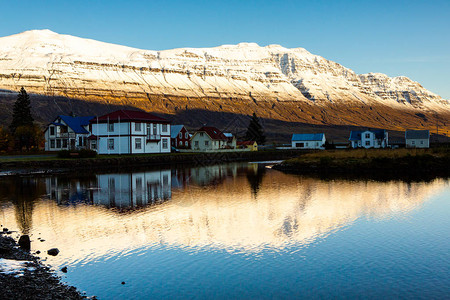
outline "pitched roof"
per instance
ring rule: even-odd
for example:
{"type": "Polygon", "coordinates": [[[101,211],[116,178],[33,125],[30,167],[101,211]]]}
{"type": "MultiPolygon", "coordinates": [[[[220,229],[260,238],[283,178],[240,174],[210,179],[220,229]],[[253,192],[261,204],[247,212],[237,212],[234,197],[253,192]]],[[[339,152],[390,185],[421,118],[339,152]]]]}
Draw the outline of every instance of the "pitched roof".
{"type": "Polygon", "coordinates": [[[322,141],[324,136],[324,133],[314,133],[312,134],[293,134],[292,137],[292,141],[322,141]]]}
{"type": "Polygon", "coordinates": [[[171,138],[176,138],[177,136],[184,126],[185,125],[171,125],[171,138]]]}
{"type": "Polygon", "coordinates": [[[367,132],[371,132],[375,134],[375,138],[378,139],[382,139],[386,136],[385,135],[386,130],[382,129],[379,129],[375,130],[365,130],[355,131],[351,131],[349,141],[361,140],[361,137],[362,133],[367,132]]]}
{"type": "Polygon", "coordinates": [[[197,130],[197,132],[201,132],[201,131],[205,132],[214,140],[227,140],[227,137],[218,129],[214,127],[208,126],[204,126],[197,130]]]}
{"type": "MultiPolygon", "coordinates": [[[[81,134],[86,134],[90,133],[82,126],[86,126],[89,125],[89,121],[95,117],[93,116],[88,116],[76,117],[59,115],[57,118],[59,118],[64,121],[67,125],[69,127],[76,133],[81,134]]],[[[52,124],[59,126],[63,125],[64,124],[53,122],[52,124]]]]}
{"type": "Polygon", "coordinates": [[[405,139],[428,139],[430,135],[429,130],[406,130],[405,133],[405,139]]]}
{"type": "Polygon", "coordinates": [[[99,123],[109,122],[117,122],[120,120],[121,122],[136,121],[147,122],[170,123],[170,121],[166,119],[157,116],[143,111],[127,110],[118,110],[111,113],[93,119],[91,122],[92,123],[100,122],[99,123]]]}

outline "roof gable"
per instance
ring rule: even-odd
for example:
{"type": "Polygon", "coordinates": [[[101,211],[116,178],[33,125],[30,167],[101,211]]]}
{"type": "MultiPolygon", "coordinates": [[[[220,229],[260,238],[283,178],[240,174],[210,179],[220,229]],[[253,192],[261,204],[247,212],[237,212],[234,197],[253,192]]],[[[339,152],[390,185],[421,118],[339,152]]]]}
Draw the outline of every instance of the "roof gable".
{"type": "MultiPolygon", "coordinates": [[[[56,119],[60,118],[69,127],[76,133],[81,134],[86,134],[90,133],[82,126],[88,126],[90,121],[90,120],[94,118],[94,116],[88,116],[76,117],[59,115],[56,119]]],[[[55,125],[60,126],[64,124],[58,123],[52,123],[55,125]]]]}
{"type": "Polygon", "coordinates": [[[215,127],[209,126],[204,126],[197,130],[197,132],[203,132],[207,133],[210,138],[214,140],[227,140],[227,138],[220,130],[215,127]]]}
{"type": "Polygon", "coordinates": [[[171,138],[176,138],[184,126],[185,125],[171,125],[171,138]]]}
{"type": "Polygon", "coordinates": [[[378,129],[376,130],[365,130],[355,131],[351,131],[349,140],[352,141],[362,140],[361,139],[362,133],[369,132],[374,134],[376,139],[384,139],[386,130],[382,129],[378,129]]]}

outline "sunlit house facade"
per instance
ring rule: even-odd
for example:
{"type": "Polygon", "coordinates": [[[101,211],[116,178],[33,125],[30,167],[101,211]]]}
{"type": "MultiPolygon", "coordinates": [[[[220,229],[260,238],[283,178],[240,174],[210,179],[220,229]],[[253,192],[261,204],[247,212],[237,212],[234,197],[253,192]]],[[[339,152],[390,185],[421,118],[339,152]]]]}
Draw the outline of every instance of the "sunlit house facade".
{"type": "Polygon", "coordinates": [[[170,122],[165,119],[143,111],[123,110],[119,110],[114,112],[95,118],[90,121],[90,132],[89,141],[90,149],[97,151],[98,154],[134,154],[157,153],[170,153],[170,122]]]}

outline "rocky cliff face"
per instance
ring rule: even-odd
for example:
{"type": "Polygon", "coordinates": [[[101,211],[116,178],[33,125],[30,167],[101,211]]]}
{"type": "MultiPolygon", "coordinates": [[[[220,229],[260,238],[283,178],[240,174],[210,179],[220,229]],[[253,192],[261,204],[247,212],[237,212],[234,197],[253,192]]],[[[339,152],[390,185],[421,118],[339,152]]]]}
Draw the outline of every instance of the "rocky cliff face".
{"type": "MultiPolygon", "coordinates": [[[[418,83],[404,77],[391,78],[383,74],[358,74],[339,64],[310,53],[303,48],[289,49],[276,45],[261,47],[253,43],[245,43],[203,49],[185,48],[162,51],[142,50],[59,34],[46,30],[38,30],[0,38],[0,89],[7,91],[17,91],[22,86],[32,93],[54,97],[59,96],[80,100],[78,105],[90,102],[117,105],[125,105],[172,115],[185,111],[207,111],[246,115],[255,111],[262,117],[283,121],[329,125],[354,125],[395,129],[428,127],[427,122],[446,122],[450,116],[450,106],[448,101],[425,89],[418,83]]],[[[66,112],[57,110],[57,102],[51,109],[37,103],[36,108],[47,115],[66,112]]]]}

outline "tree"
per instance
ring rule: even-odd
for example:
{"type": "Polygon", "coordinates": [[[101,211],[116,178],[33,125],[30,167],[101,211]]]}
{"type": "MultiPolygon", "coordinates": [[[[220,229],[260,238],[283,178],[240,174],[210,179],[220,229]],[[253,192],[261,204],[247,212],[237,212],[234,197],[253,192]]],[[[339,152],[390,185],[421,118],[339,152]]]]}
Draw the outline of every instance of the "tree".
{"type": "Polygon", "coordinates": [[[28,126],[32,127],[34,119],[31,115],[31,106],[30,99],[25,89],[22,87],[20,91],[16,101],[13,108],[13,119],[9,127],[10,130],[13,135],[15,134],[17,128],[23,126],[28,126]]]}
{"type": "Polygon", "coordinates": [[[22,87],[19,93],[16,101],[13,108],[13,119],[9,127],[12,136],[14,141],[14,148],[21,150],[24,146],[28,150],[34,148],[38,148],[42,140],[42,133],[40,129],[34,124],[34,120],[31,114],[31,106],[30,99],[25,89],[22,87]]]}
{"type": "Polygon", "coordinates": [[[255,141],[260,145],[261,145],[265,144],[266,138],[262,127],[260,123],[258,118],[254,112],[253,115],[250,121],[245,137],[245,139],[251,141],[255,141]]]}
{"type": "Polygon", "coordinates": [[[0,127],[0,152],[3,152],[8,151],[11,143],[11,139],[9,134],[1,125],[0,127]]]}

